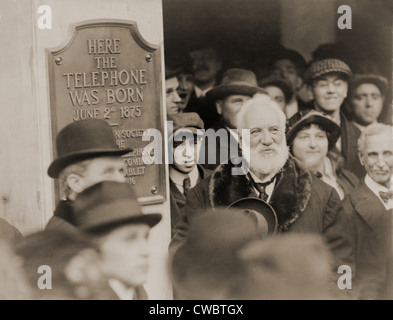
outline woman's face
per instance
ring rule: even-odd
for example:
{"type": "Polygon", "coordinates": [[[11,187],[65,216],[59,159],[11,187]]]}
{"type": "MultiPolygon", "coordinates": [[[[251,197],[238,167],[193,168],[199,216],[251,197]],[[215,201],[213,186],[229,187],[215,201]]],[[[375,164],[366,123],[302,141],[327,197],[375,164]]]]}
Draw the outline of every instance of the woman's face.
{"type": "Polygon", "coordinates": [[[317,125],[312,124],[309,126],[303,127],[297,134],[292,143],[292,151],[294,156],[299,160],[308,168],[312,168],[317,166],[321,164],[325,156],[327,156],[328,150],[328,140],[326,132],[317,125]]]}

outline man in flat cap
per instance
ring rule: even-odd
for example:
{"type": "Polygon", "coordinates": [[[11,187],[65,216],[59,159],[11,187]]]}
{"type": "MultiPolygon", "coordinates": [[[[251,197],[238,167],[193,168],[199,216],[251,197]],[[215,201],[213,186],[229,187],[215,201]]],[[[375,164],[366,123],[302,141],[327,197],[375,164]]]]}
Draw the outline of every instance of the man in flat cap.
{"type": "Polygon", "coordinates": [[[210,175],[211,171],[204,168],[197,163],[199,157],[199,153],[202,143],[204,126],[203,122],[197,113],[180,113],[168,117],[168,121],[172,121],[173,127],[173,131],[169,138],[170,143],[169,148],[169,152],[172,156],[169,169],[170,185],[170,191],[172,197],[171,202],[171,222],[172,230],[178,221],[180,215],[183,211],[187,196],[189,190],[202,180],[210,175]]]}
{"type": "Polygon", "coordinates": [[[147,279],[149,264],[150,247],[148,238],[151,228],[161,221],[162,215],[158,213],[143,214],[134,190],[130,184],[113,181],[103,181],[89,187],[77,195],[74,203],[75,223],[78,229],[90,235],[97,241],[101,254],[100,266],[103,273],[109,280],[109,284],[120,300],[135,300],[148,299],[143,286],[147,279]]]}
{"type": "Polygon", "coordinates": [[[212,126],[213,132],[212,136],[207,129],[205,143],[201,151],[201,159],[204,159],[203,167],[213,170],[221,163],[226,163],[234,157],[238,157],[238,135],[232,130],[237,128],[237,114],[241,109],[244,103],[257,93],[266,93],[266,91],[258,86],[255,74],[249,70],[237,68],[233,68],[226,71],[220,84],[207,93],[207,97],[215,103],[216,109],[219,115],[219,120],[212,126]]]}
{"type": "Polygon", "coordinates": [[[242,129],[241,134],[242,146],[250,150],[244,150],[243,156],[249,165],[242,168],[238,168],[232,163],[222,164],[207,178],[190,190],[185,208],[185,215],[175,228],[175,235],[172,240],[170,247],[171,254],[184,244],[188,233],[188,223],[196,216],[211,208],[216,209],[229,206],[233,202],[243,198],[256,197],[268,202],[276,212],[278,223],[278,232],[289,232],[314,233],[322,237],[329,247],[335,257],[335,266],[346,264],[351,266],[353,262],[353,256],[351,242],[348,233],[348,224],[341,201],[336,191],[322,181],[313,177],[311,173],[290,156],[285,137],[286,123],[286,117],[277,104],[266,95],[257,95],[245,103],[237,116],[238,128],[242,129]],[[239,169],[243,170],[243,174],[233,175],[234,169],[239,169]]]}
{"type": "Polygon", "coordinates": [[[116,142],[112,129],[106,121],[97,119],[89,119],[75,122],[68,125],[59,132],[56,139],[57,157],[51,164],[48,169],[48,174],[51,178],[58,179],[60,184],[60,190],[63,194],[64,198],[59,202],[55,210],[54,215],[49,221],[46,227],[48,229],[58,229],[70,232],[76,232],[75,223],[73,215],[73,205],[76,195],[88,187],[98,182],[108,180],[121,182],[125,181],[124,173],[125,165],[121,156],[131,151],[131,149],[119,149],[116,142]]]}
{"type": "Polygon", "coordinates": [[[309,67],[306,73],[306,79],[311,86],[314,97],[314,109],[328,115],[341,127],[341,136],[332,152],[336,153],[338,157],[341,157],[342,166],[346,169],[352,172],[360,179],[364,174],[364,169],[361,165],[357,153],[357,142],[360,132],[346,117],[341,109],[348,92],[348,84],[353,72],[346,63],[338,59],[325,59],[314,61],[309,67]]]}

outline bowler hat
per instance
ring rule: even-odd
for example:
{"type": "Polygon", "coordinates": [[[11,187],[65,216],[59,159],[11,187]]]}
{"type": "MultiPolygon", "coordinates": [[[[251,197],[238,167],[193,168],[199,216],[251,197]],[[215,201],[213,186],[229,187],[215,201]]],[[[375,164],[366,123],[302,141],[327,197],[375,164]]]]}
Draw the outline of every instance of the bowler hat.
{"type": "Polygon", "coordinates": [[[287,139],[287,143],[290,147],[297,134],[304,126],[312,124],[316,124],[320,126],[327,134],[328,141],[330,150],[334,146],[340,136],[341,132],[340,126],[335,123],[330,117],[320,112],[315,110],[310,109],[308,110],[301,111],[292,116],[288,121],[287,139]]]}
{"type": "Polygon", "coordinates": [[[266,202],[258,198],[248,197],[250,198],[243,198],[236,201],[229,205],[228,208],[236,210],[238,212],[246,215],[253,219],[257,226],[257,230],[259,235],[264,238],[269,235],[275,234],[277,230],[278,220],[277,216],[274,209],[266,202]]]}
{"type": "Polygon", "coordinates": [[[358,74],[360,75],[356,75],[351,79],[350,83],[349,90],[352,94],[360,85],[367,83],[369,83],[373,84],[378,87],[379,91],[380,91],[381,95],[386,96],[386,94],[388,87],[388,82],[386,78],[385,77],[374,74],[358,74]]]}
{"type": "Polygon", "coordinates": [[[327,74],[332,73],[338,73],[342,75],[345,79],[349,79],[352,75],[352,71],[346,63],[341,60],[337,59],[323,59],[312,62],[306,71],[305,75],[305,79],[309,84],[313,80],[327,74]]]}
{"type": "Polygon", "coordinates": [[[143,214],[141,207],[137,199],[134,189],[130,184],[111,181],[103,181],[87,188],[76,196],[73,206],[76,225],[79,229],[93,233],[105,230],[109,230],[121,225],[133,223],[144,223],[152,227],[158,223],[161,219],[162,215],[157,213],[149,214],[143,214]]]}
{"type": "Polygon", "coordinates": [[[105,120],[95,119],[87,119],[74,122],[66,126],[58,134],[56,140],[57,157],[51,164],[48,169],[48,175],[52,178],[57,178],[62,170],[71,164],[92,158],[107,155],[120,156],[133,150],[128,148],[122,149],[118,148],[113,131],[109,124],[105,120]]]}
{"type": "Polygon", "coordinates": [[[209,99],[218,100],[222,99],[230,95],[243,95],[252,96],[259,92],[266,93],[264,89],[260,88],[257,84],[257,80],[255,75],[252,71],[244,69],[237,68],[233,68],[226,71],[223,76],[221,84],[208,91],[206,95],[209,99]]]}

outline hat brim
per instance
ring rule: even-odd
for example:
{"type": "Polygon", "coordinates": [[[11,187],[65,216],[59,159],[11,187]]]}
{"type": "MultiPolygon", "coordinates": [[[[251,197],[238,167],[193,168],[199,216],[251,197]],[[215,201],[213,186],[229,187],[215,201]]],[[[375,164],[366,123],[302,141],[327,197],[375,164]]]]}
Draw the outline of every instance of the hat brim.
{"type": "Polygon", "coordinates": [[[266,202],[258,198],[251,197],[249,198],[242,198],[230,204],[227,208],[230,209],[239,209],[240,212],[250,211],[254,211],[258,213],[264,217],[267,222],[268,226],[268,234],[271,235],[277,233],[278,221],[277,216],[275,211],[272,206],[271,206],[266,202]]]}
{"type": "Polygon", "coordinates": [[[158,213],[153,213],[149,214],[141,214],[137,216],[126,217],[115,220],[108,221],[104,223],[99,223],[95,226],[94,223],[84,227],[85,226],[79,227],[82,231],[94,233],[99,233],[109,231],[114,229],[119,226],[130,224],[139,224],[137,223],[147,224],[151,228],[158,224],[162,220],[162,215],[158,213]]]}
{"type": "Polygon", "coordinates": [[[47,172],[50,177],[55,179],[59,177],[60,172],[66,167],[74,163],[82,161],[101,156],[120,156],[128,153],[133,150],[129,148],[124,149],[94,149],[86,151],[81,151],[68,154],[62,156],[54,160],[49,167],[47,172]]]}
{"type": "Polygon", "coordinates": [[[331,120],[328,119],[322,116],[316,115],[315,114],[308,117],[301,119],[296,123],[293,126],[287,133],[287,145],[291,145],[297,134],[304,126],[311,124],[316,124],[322,127],[325,131],[329,133],[329,135],[327,135],[328,139],[329,147],[329,151],[333,147],[339,138],[341,134],[341,130],[339,126],[331,120]]]}
{"type": "Polygon", "coordinates": [[[220,85],[216,87],[215,87],[206,93],[206,95],[209,99],[218,100],[222,99],[228,96],[229,95],[241,95],[252,96],[257,93],[266,93],[266,91],[262,88],[254,86],[248,85],[242,85],[233,84],[229,85],[220,85]]]}
{"type": "Polygon", "coordinates": [[[316,72],[312,75],[308,75],[306,74],[305,78],[305,82],[310,85],[312,85],[314,81],[315,81],[323,77],[324,76],[334,73],[339,74],[343,80],[349,83],[350,80],[352,76],[352,72],[349,71],[336,68],[333,68],[328,70],[316,72]]]}

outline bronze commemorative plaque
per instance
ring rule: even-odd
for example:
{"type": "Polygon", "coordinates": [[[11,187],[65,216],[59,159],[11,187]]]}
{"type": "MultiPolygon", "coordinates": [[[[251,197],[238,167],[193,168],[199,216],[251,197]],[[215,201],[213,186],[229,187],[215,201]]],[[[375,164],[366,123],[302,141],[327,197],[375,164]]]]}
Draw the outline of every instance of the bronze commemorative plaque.
{"type": "MultiPolygon", "coordinates": [[[[65,126],[74,121],[93,118],[104,119],[111,125],[119,148],[132,148],[133,151],[123,156],[126,166],[126,181],[134,185],[139,199],[144,204],[160,203],[164,201],[166,196],[165,183],[165,169],[163,165],[147,162],[142,150],[152,141],[143,141],[142,136],[145,130],[153,128],[163,133],[164,123],[161,94],[161,56],[159,46],[150,44],[141,37],[135,22],[112,20],[95,20],[75,25],[71,40],[64,46],[54,49],[47,49],[50,97],[53,149],[56,153],[55,142],[57,133],[65,126]]],[[[161,145],[162,151],[165,145],[161,145]]]]}

